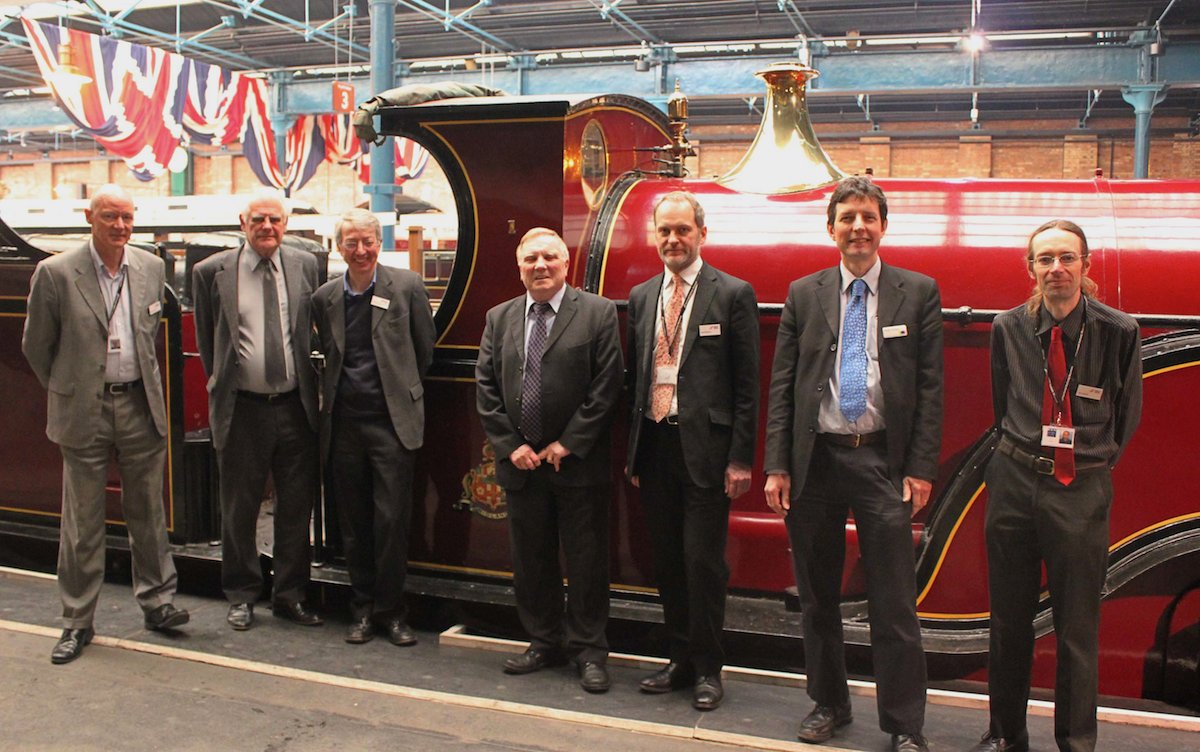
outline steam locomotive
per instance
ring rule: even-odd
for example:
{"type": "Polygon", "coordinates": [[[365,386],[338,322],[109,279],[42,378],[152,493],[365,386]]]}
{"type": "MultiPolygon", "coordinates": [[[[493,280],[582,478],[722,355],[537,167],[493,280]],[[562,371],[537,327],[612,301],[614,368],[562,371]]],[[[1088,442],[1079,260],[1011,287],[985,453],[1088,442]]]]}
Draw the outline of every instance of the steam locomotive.
{"type": "MultiPolygon", "coordinates": [[[[985,672],[989,616],[983,523],[987,497],[982,471],[995,445],[989,376],[989,321],[1030,294],[1023,249],[1029,232],[1048,218],[1070,218],[1085,228],[1092,251],[1091,272],[1103,300],[1136,316],[1143,326],[1144,412],[1141,428],[1115,472],[1108,575],[1102,615],[1100,680],[1102,693],[1200,705],[1200,488],[1188,459],[1200,452],[1200,306],[1200,181],[1113,181],[1098,175],[1092,180],[878,179],[889,200],[889,229],[880,252],[887,261],[937,278],[944,306],[945,426],[934,498],[913,523],[920,614],[932,677],[981,679],[985,672]]],[[[782,305],[790,280],[838,262],[825,230],[827,197],[842,174],[821,149],[808,118],[804,94],[812,69],[790,62],[761,71],[768,93],[762,127],[745,157],[724,177],[687,177],[686,98],[674,95],[665,114],[643,100],[617,95],[566,98],[483,96],[378,108],[379,133],[417,140],[439,161],[452,187],[459,223],[456,258],[435,316],[439,339],[426,390],[426,437],[417,472],[410,558],[414,587],[458,598],[497,599],[511,577],[504,494],[495,481],[493,455],[475,413],[474,366],[486,310],[522,291],[512,252],[524,231],[542,225],[560,232],[572,253],[568,283],[624,303],[631,288],[660,270],[651,211],[662,194],[690,190],[705,206],[709,231],[702,255],[714,265],[752,283],[760,300],[763,384],[766,389],[782,305]]],[[[54,536],[60,478],[58,451],[43,438],[45,398],[19,352],[28,281],[40,253],[6,234],[0,248],[0,384],[7,405],[0,433],[0,536],[54,536]]],[[[172,419],[166,503],[178,555],[213,556],[206,541],[218,536],[203,374],[195,357],[189,309],[170,291],[159,352],[172,419]]],[[[798,619],[785,617],[786,591],[794,584],[784,524],[764,504],[760,459],[750,493],[734,502],[728,526],[732,598],[765,618],[736,629],[798,633],[798,619]]],[[[613,599],[634,606],[654,601],[650,545],[637,492],[614,466],[611,551],[613,599]]],[[[852,519],[847,525],[843,615],[848,643],[867,645],[865,590],[852,519]]],[[[1035,686],[1053,686],[1055,642],[1045,593],[1036,627],[1035,686]]],[[[329,509],[315,518],[315,541],[330,563],[314,576],[336,578],[338,548],[329,509]]],[[[621,457],[628,424],[623,414],[613,427],[614,456],[621,457]]],[[[119,533],[119,508],[113,496],[108,518],[119,533]]]]}

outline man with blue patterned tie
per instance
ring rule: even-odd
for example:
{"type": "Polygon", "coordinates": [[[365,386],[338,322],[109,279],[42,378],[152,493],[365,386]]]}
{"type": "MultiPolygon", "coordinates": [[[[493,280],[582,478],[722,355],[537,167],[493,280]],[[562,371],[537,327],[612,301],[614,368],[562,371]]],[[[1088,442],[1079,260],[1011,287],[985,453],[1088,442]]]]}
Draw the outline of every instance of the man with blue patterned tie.
{"type": "Polygon", "coordinates": [[[845,665],[840,598],[848,510],[854,514],[867,577],[867,596],[881,730],[890,734],[895,752],[919,752],[929,749],[923,735],[926,670],[917,615],[911,518],[927,504],[938,465],[942,403],[942,325],[938,287],[929,277],[881,263],[877,250],[887,227],[887,197],[868,178],[850,177],[838,184],[829,201],[826,228],[841,253],[841,264],[795,281],[790,288],[779,328],[769,396],[765,452],[766,498],[771,510],[786,517],[803,614],[808,693],[817,705],[802,722],[797,736],[804,742],[823,743],[852,718],[845,665]]]}

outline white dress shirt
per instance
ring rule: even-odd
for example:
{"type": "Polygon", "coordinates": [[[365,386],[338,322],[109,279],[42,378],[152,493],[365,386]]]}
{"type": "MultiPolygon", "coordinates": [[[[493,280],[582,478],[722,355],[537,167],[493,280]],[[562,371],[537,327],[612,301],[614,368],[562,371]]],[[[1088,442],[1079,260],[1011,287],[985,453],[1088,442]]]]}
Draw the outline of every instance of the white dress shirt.
{"type": "MultiPolygon", "coordinates": [[[[676,366],[681,361],[695,295],[690,293],[704,263],[698,254],[696,259],[679,274],[684,283],[683,293],[685,304],[680,319],[678,340],[675,344],[676,366]]],[[[663,327],[663,305],[669,305],[673,291],[674,273],[664,266],[664,279],[655,313],[655,330],[654,347],[651,351],[652,355],[657,351],[657,343],[663,327]]],[[[678,415],[678,389],[676,389],[672,397],[671,405],[668,411],[668,417],[678,415]]]]}
{"type": "Polygon", "coordinates": [[[277,249],[269,258],[273,268],[280,309],[279,316],[287,378],[286,385],[280,390],[267,383],[266,375],[262,281],[265,270],[259,268],[260,255],[245,244],[239,251],[237,267],[237,299],[239,317],[238,336],[238,388],[257,393],[289,392],[298,386],[290,326],[290,311],[285,278],[277,249]]]}
{"type": "Polygon", "coordinates": [[[116,274],[111,274],[99,255],[93,243],[89,239],[89,247],[103,299],[106,315],[112,312],[107,323],[105,383],[124,383],[138,380],[141,376],[136,354],[136,339],[132,316],[132,292],[130,287],[128,260],[122,248],[122,260],[116,274]],[[114,308],[114,302],[119,294],[119,300],[114,308]],[[114,348],[114,343],[120,346],[114,348]]]}

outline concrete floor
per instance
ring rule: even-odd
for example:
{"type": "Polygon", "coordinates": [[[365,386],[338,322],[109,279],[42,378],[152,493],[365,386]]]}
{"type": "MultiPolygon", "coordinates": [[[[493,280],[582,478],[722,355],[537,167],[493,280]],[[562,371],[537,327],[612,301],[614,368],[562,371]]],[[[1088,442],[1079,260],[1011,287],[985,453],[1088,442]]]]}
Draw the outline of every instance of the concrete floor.
{"type": "MultiPolygon", "coordinates": [[[[795,725],[811,704],[800,687],[727,679],[727,701],[721,709],[704,715],[690,708],[690,692],[647,697],[635,685],[646,669],[612,665],[613,690],[597,697],[582,692],[571,669],[554,669],[518,678],[500,672],[501,650],[517,648],[493,643],[483,649],[453,646],[434,632],[419,632],[420,645],[401,650],[378,638],[361,647],[343,643],[344,616],[328,613],[325,627],[304,629],[272,617],[266,603],[258,604],[255,628],[238,634],[224,624],[226,604],[218,598],[181,594],[176,603],[192,612],[192,622],[174,635],[146,632],[128,584],[105,583],[96,620],[98,638],[77,661],[65,666],[51,666],[48,655],[59,632],[56,587],[52,578],[0,570],[0,749],[28,750],[219,749],[279,751],[340,749],[465,750],[713,750],[739,748],[808,751],[822,748],[795,742],[795,725]]],[[[926,731],[935,752],[970,749],[987,723],[978,699],[931,692],[926,731]]],[[[1102,723],[1100,749],[1173,752],[1196,748],[1196,719],[1179,719],[1193,731],[1102,723]]],[[[889,738],[879,731],[869,686],[854,697],[855,722],[823,749],[887,751],[889,738]]],[[[1035,713],[1029,719],[1035,750],[1053,750],[1051,718],[1035,713]]]]}

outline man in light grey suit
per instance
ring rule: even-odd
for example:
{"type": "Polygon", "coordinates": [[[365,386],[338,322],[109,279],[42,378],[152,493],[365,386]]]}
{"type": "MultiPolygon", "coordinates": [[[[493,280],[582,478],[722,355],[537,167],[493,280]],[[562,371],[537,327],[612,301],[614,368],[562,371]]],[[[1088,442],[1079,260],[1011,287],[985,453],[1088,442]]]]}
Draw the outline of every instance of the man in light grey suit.
{"type": "Polygon", "coordinates": [[[609,512],[611,493],[611,424],[624,375],[615,303],[565,284],[570,252],[558,234],[546,228],[533,228],[524,235],[517,249],[518,268],[527,292],[488,311],[476,368],[477,409],[496,457],[496,478],[505,491],[508,504],[518,616],[532,640],[527,652],[504,661],[505,673],[526,674],[574,659],[582,688],[591,693],[607,692],[611,683],[606,667],[608,648],[605,632],[609,606],[609,512]],[[567,566],[569,589],[565,616],[559,558],[560,543],[567,566]]]}
{"type": "Polygon", "coordinates": [[[841,253],[841,264],[795,281],[790,287],[779,328],[769,396],[764,464],[768,478],[764,489],[770,509],[786,517],[803,615],[808,693],[817,705],[801,723],[798,737],[808,743],[822,743],[852,719],[844,656],[840,596],[848,509],[853,511],[866,570],[871,641],[878,686],[877,701],[881,730],[892,735],[893,752],[924,752],[925,664],[918,619],[911,519],[927,502],[938,467],[942,408],[942,325],[938,287],[932,278],[882,263],[877,250],[888,225],[885,193],[867,178],[851,177],[840,182],[829,199],[826,229],[841,253]]]}
{"type": "Polygon", "coordinates": [[[93,619],[104,574],[106,483],[109,465],[115,452],[121,479],[123,513],[130,541],[135,598],[145,613],[146,629],[169,630],[188,622],[188,613],[173,606],[177,577],[168,542],[163,502],[163,474],[168,426],[155,343],[161,319],[165,272],[163,261],[152,254],[126,245],[132,232],[135,206],[127,193],[115,185],[105,185],[95,193],[84,216],[92,227],[91,241],[80,248],[40,262],[32,279],[22,349],[40,383],[48,390],[47,436],[60,447],[63,458],[63,489],[58,572],[64,630],[50,657],[56,665],[74,660],[93,637],[93,619]]]}
{"type": "Polygon", "coordinates": [[[257,519],[269,472],[275,481],[272,608],[275,615],[301,625],[320,626],[322,618],[303,604],[310,573],[310,524],[318,477],[316,377],[309,360],[311,332],[310,298],[318,283],[318,261],[312,254],[283,245],[288,218],[280,195],[264,193],[253,196],[240,217],[246,240],[240,248],[212,255],[192,270],[197,344],[207,376],[212,437],[218,457],[222,516],[222,587],[231,605],[226,620],[235,631],[249,629],[253,622],[253,605],[261,593],[263,584],[256,542],[257,519]]]}
{"type": "Polygon", "coordinates": [[[323,284],[313,296],[313,316],[325,362],[321,416],[321,454],[331,483],[353,592],[353,619],[345,638],[351,645],[368,642],[378,627],[395,646],[410,646],[418,640],[406,620],[404,589],[415,456],[423,442],[424,408],[422,381],[432,361],[435,331],[428,295],[418,273],[378,265],[382,233],[379,220],[369,211],[353,209],[343,215],[334,233],[347,267],[346,275],[323,284]]]}

